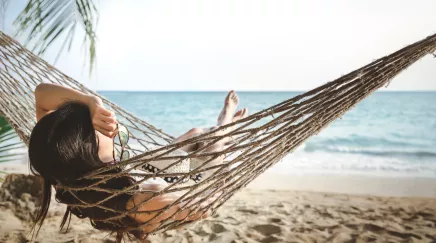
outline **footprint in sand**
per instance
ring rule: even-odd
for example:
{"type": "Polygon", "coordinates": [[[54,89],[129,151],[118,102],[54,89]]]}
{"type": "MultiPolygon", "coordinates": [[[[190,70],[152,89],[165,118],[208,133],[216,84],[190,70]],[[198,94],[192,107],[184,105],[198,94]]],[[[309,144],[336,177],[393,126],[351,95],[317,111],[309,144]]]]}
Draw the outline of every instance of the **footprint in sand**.
{"type": "Polygon", "coordinates": [[[391,235],[392,235],[399,238],[404,239],[416,238],[420,240],[423,238],[419,235],[411,233],[404,233],[391,230],[386,231],[391,235]]]}
{"type": "Polygon", "coordinates": [[[260,242],[265,243],[281,242],[283,242],[283,240],[274,236],[268,236],[266,237],[261,240],[260,241],[260,242]]]}
{"type": "Polygon", "coordinates": [[[403,227],[407,230],[413,230],[414,228],[408,225],[406,225],[403,227]]]}
{"type": "Polygon", "coordinates": [[[237,211],[244,213],[254,214],[255,215],[259,214],[257,211],[249,209],[237,209],[237,211]]]}
{"type": "Polygon", "coordinates": [[[272,223],[282,223],[282,220],[279,218],[269,218],[268,221],[272,223]]]}
{"type": "Polygon", "coordinates": [[[227,216],[223,221],[223,223],[228,224],[234,225],[238,225],[241,223],[238,220],[233,217],[229,216],[227,216]]]}
{"type": "Polygon", "coordinates": [[[287,216],[291,214],[287,211],[283,209],[280,209],[276,210],[277,215],[278,214],[285,215],[287,216]]]}
{"type": "Polygon", "coordinates": [[[277,204],[271,205],[271,207],[283,208],[284,206],[284,204],[281,203],[277,204]]]}
{"type": "Polygon", "coordinates": [[[363,229],[369,231],[377,232],[384,231],[384,228],[380,226],[374,224],[368,223],[369,224],[364,224],[363,229]]]}
{"type": "Polygon", "coordinates": [[[340,232],[333,235],[328,239],[327,238],[327,242],[332,242],[336,243],[343,242],[352,242],[352,236],[349,234],[344,232],[340,232]]]}
{"type": "Polygon", "coordinates": [[[223,225],[216,223],[212,225],[211,228],[212,232],[217,234],[222,233],[228,231],[228,229],[226,229],[223,225]]]}
{"type": "Polygon", "coordinates": [[[256,225],[252,228],[263,235],[268,236],[274,234],[282,233],[281,232],[281,228],[278,226],[270,224],[263,224],[259,225],[256,225]]]}
{"type": "Polygon", "coordinates": [[[435,240],[430,242],[436,242],[436,235],[434,235],[434,236],[429,234],[425,234],[425,238],[426,236],[428,239],[435,240]]]}
{"type": "Polygon", "coordinates": [[[358,225],[349,223],[345,223],[347,224],[343,224],[348,228],[354,230],[358,230],[358,225]]]}
{"type": "Polygon", "coordinates": [[[423,224],[421,224],[427,227],[434,228],[435,228],[435,224],[436,220],[435,222],[431,221],[423,221],[423,224]]]}
{"type": "Polygon", "coordinates": [[[426,210],[422,210],[424,211],[417,212],[416,214],[424,218],[425,219],[431,218],[433,217],[433,213],[431,212],[426,212],[426,210]]]}

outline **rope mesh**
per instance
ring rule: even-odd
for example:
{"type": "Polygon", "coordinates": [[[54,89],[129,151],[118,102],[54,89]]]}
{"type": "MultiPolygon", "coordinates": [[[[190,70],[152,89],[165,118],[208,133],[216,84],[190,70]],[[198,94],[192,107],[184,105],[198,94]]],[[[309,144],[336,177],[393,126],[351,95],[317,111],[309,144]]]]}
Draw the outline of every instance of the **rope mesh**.
{"type": "MultiPolygon", "coordinates": [[[[191,215],[208,210],[215,211],[236,192],[284,157],[311,136],[318,133],[331,122],[339,117],[377,89],[389,83],[391,79],[412,64],[427,54],[432,53],[436,50],[436,35],[432,35],[326,84],[251,115],[236,122],[221,127],[217,130],[200,135],[181,142],[171,143],[174,138],[152,125],[140,119],[101,96],[103,102],[115,112],[121,123],[129,128],[131,135],[130,150],[134,157],[115,165],[110,165],[92,172],[83,178],[96,179],[96,182],[85,187],[58,186],[76,196],[81,203],[69,206],[78,208],[95,207],[115,212],[117,216],[103,219],[94,219],[108,222],[138,212],[138,208],[156,196],[174,192],[182,192],[182,196],[169,206],[158,210],[146,212],[157,212],[156,216],[134,228],[126,228],[127,232],[150,224],[151,220],[159,216],[173,205],[183,205],[176,213],[188,209],[191,215]],[[135,186],[148,179],[167,176],[178,176],[180,178],[160,192],[150,192],[153,196],[130,210],[116,210],[103,206],[104,202],[122,193],[135,193],[135,186]],[[127,174],[133,175],[138,179],[133,186],[120,190],[102,189],[99,185],[112,178],[127,174]],[[89,203],[79,199],[75,193],[84,190],[91,190],[107,192],[109,196],[99,202],[89,203]],[[154,173],[134,170],[152,162],[157,164],[161,161],[172,161],[167,167],[154,173]],[[199,162],[192,171],[174,173],[169,171],[186,159],[199,162]],[[172,153],[187,145],[201,144],[203,145],[199,150],[183,155],[172,153]],[[208,148],[231,136],[233,142],[219,151],[208,150],[208,148]],[[200,172],[209,175],[198,183],[181,183],[187,178],[200,172]],[[117,174],[104,173],[116,167],[130,165],[117,174]],[[214,164],[217,158],[222,158],[224,163],[214,164]],[[218,131],[229,131],[224,133],[218,131]]],[[[0,32],[0,115],[4,116],[15,129],[22,140],[28,145],[30,133],[35,124],[34,88],[41,82],[52,82],[90,94],[100,96],[59,71],[26,49],[13,39],[0,32]]],[[[170,217],[161,222],[152,232],[163,231],[189,223],[188,219],[174,220],[170,217]]]]}

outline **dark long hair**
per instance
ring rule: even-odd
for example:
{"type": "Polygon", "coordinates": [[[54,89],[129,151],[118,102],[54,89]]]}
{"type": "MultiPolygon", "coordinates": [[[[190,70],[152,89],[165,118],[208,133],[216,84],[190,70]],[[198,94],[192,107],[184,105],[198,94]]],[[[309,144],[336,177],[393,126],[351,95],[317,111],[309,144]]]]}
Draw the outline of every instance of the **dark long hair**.
{"type": "MultiPolygon", "coordinates": [[[[51,187],[56,185],[79,186],[85,186],[96,181],[88,179],[77,179],[80,177],[96,169],[106,166],[99,158],[98,153],[99,148],[98,139],[93,125],[89,107],[85,104],[77,102],[66,102],[53,112],[46,115],[35,126],[31,134],[29,145],[29,152],[30,168],[32,172],[43,177],[43,193],[41,207],[36,219],[33,236],[37,235],[46,216],[50,205],[51,193],[51,187]]],[[[116,212],[95,207],[74,207],[68,206],[60,227],[61,231],[72,214],[80,218],[90,218],[92,226],[97,229],[117,232],[119,238],[125,228],[130,226],[137,225],[136,221],[127,216],[116,220],[104,221],[105,218],[116,216],[116,212]]],[[[60,189],[56,189],[56,201],[67,204],[79,204],[83,201],[89,203],[95,203],[111,195],[105,192],[88,190],[75,192],[75,196],[70,192],[60,189]]],[[[111,179],[104,183],[99,185],[100,188],[121,189],[132,186],[134,182],[130,176],[124,176],[111,179]]],[[[131,194],[124,193],[116,196],[101,204],[115,210],[125,210],[127,201],[131,198],[131,194]]],[[[139,231],[132,231],[133,235],[138,238],[143,238],[144,234],[139,231]]],[[[118,173],[118,169],[107,173],[118,173]]]]}

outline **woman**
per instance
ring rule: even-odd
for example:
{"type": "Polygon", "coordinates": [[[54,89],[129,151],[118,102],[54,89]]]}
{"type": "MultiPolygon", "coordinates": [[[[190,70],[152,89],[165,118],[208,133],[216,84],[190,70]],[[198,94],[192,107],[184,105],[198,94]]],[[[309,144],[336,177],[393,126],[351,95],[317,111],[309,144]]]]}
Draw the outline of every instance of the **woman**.
{"type": "MultiPolygon", "coordinates": [[[[68,88],[52,84],[40,84],[35,90],[37,123],[32,132],[29,144],[29,157],[32,172],[36,173],[42,176],[44,180],[44,190],[41,210],[37,217],[36,224],[40,228],[45,218],[50,204],[51,192],[51,186],[61,185],[76,186],[85,186],[91,184],[92,180],[78,180],[79,177],[96,169],[104,167],[108,162],[114,162],[114,138],[117,134],[117,120],[113,113],[105,108],[100,98],[82,93],[68,88]]],[[[115,212],[96,207],[92,208],[73,207],[81,202],[95,203],[105,198],[111,194],[99,191],[83,191],[73,192],[56,189],[56,200],[69,205],[60,228],[62,228],[72,212],[79,218],[90,218],[92,225],[97,229],[114,231],[118,233],[118,240],[120,240],[125,229],[137,226],[141,223],[148,222],[141,229],[129,232],[139,239],[143,239],[148,233],[159,226],[161,221],[171,218],[177,220],[194,220],[207,216],[207,212],[199,212],[191,215],[189,210],[178,211],[184,205],[176,204],[157,217],[155,213],[132,213],[127,216],[110,221],[96,220],[117,216],[115,212]]],[[[101,204],[105,207],[120,211],[132,208],[151,197],[151,193],[137,191],[134,195],[126,193],[117,196],[101,204]]],[[[247,114],[247,109],[240,110],[233,115],[240,100],[235,92],[231,91],[226,97],[224,106],[218,118],[217,127],[225,125],[242,118],[247,114]]],[[[183,194],[177,193],[169,193],[154,197],[136,210],[143,212],[161,209],[177,200],[183,194]]],[[[102,188],[122,189],[133,185],[135,181],[131,176],[125,176],[112,179],[98,186],[102,188]]],[[[168,184],[149,183],[140,184],[138,189],[155,192],[165,189],[168,184]]],[[[178,138],[173,142],[179,142],[206,132],[206,129],[194,128],[178,138]]],[[[203,152],[213,152],[222,150],[228,141],[224,139],[209,147],[203,152]]],[[[191,152],[201,148],[200,144],[186,146],[181,149],[187,152],[191,152]]],[[[217,130],[216,135],[222,135],[231,131],[231,127],[224,131],[217,130]]],[[[211,162],[210,166],[222,163],[222,158],[218,158],[211,162]]],[[[107,173],[118,173],[118,169],[107,173]]]]}

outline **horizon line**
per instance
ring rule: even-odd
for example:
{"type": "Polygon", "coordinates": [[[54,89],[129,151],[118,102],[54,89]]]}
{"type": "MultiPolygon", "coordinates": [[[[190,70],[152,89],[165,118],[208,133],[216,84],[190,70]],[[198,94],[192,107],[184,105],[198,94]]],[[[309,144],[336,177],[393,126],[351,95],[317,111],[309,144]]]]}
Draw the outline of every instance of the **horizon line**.
{"type": "MultiPolygon", "coordinates": [[[[230,90],[123,90],[119,89],[121,90],[95,90],[98,92],[169,92],[167,93],[174,92],[227,92],[230,90]]],[[[256,92],[261,93],[274,92],[278,93],[281,92],[285,93],[286,92],[307,92],[311,90],[235,90],[238,92],[256,92]]],[[[387,93],[392,92],[436,92],[436,90],[377,90],[374,92],[383,92],[387,93]]]]}

